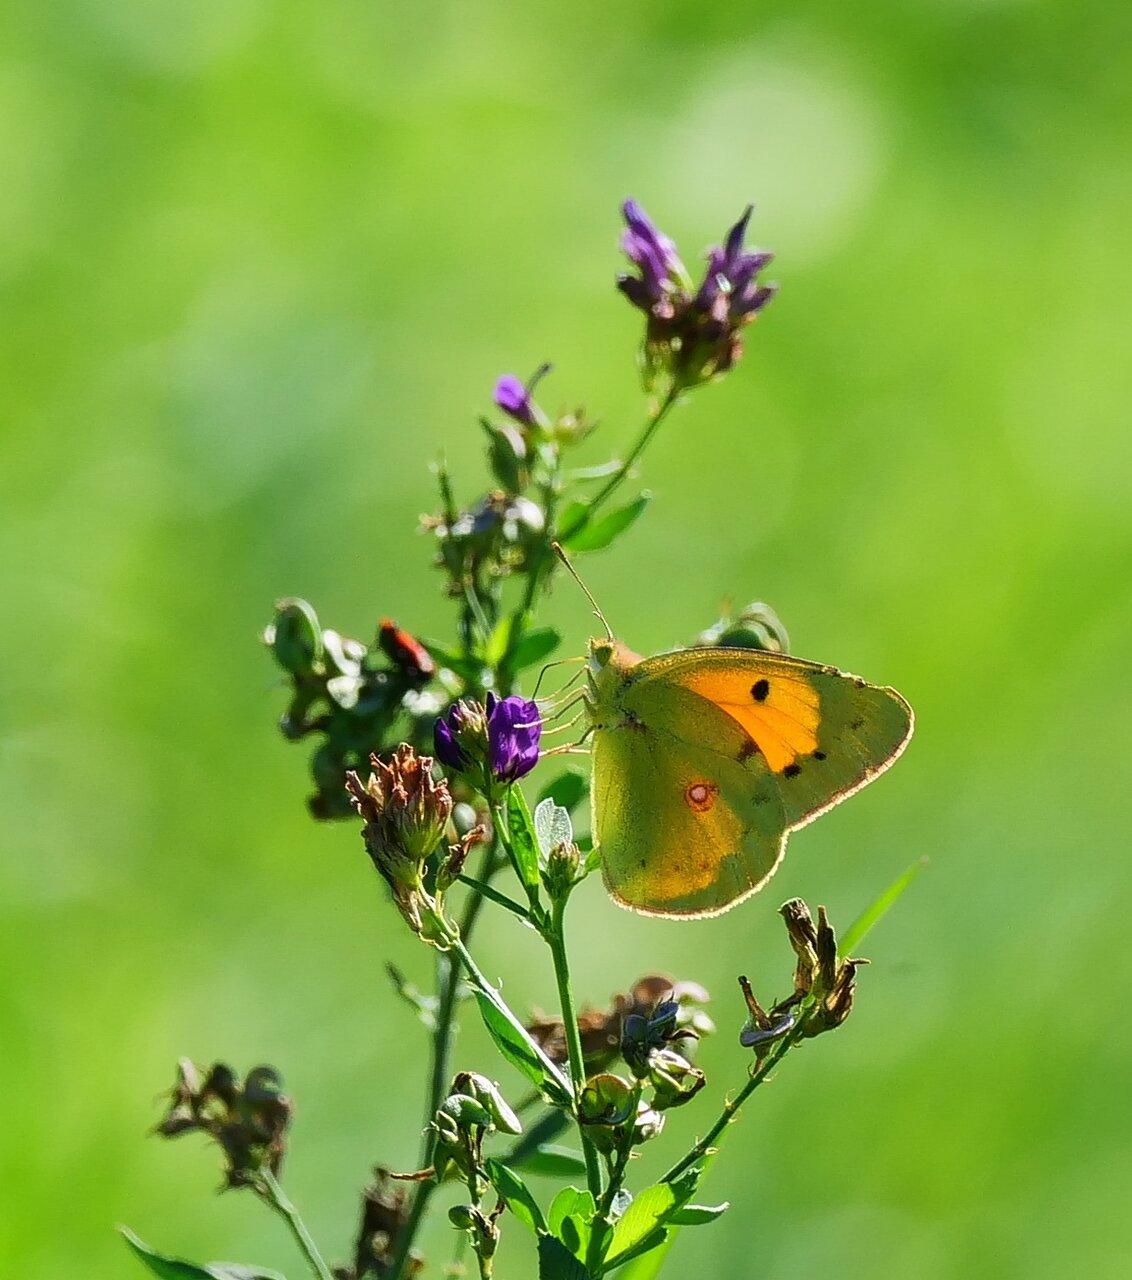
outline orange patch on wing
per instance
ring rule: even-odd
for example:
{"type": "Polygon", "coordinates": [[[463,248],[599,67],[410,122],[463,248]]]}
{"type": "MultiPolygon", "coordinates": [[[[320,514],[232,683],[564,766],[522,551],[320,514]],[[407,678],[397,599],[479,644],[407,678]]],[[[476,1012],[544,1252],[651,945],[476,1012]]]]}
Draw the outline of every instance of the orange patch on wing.
{"type": "Polygon", "coordinates": [[[820,698],[816,688],[803,674],[778,670],[758,681],[768,686],[762,697],[756,698],[752,691],[756,681],[750,672],[715,671],[686,674],[679,683],[712,702],[739,724],[754,742],[774,772],[780,773],[799,758],[813,753],[818,747],[817,731],[820,723],[820,698]]]}

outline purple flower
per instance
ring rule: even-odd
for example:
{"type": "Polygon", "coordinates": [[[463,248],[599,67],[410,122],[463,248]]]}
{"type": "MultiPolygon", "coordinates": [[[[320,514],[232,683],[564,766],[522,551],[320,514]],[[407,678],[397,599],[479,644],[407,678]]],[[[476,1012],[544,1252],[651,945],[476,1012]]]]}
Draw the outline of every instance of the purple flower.
{"type": "Polygon", "coordinates": [[[531,427],[541,424],[545,425],[545,420],[538,406],[531,397],[538,382],[552,369],[550,363],[543,363],[525,384],[515,375],[510,373],[500,376],[495,385],[493,396],[496,406],[514,420],[525,426],[531,427]]]}
{"type": "Polygon", "coordinates": [[[538,762],[541,730],[541,717],[536,703],[517,696],[510,696],[499,700],[489,691],[486,700],[488,747],[488,758],[491,771],[498,780],[511,782],[528,774],[538,762]]]}
{"type": "Polygon", "coordinates": [[[456,709],[452,707],[445,717],[438,718],[434,726],[434,745],[436,757],[445,765],[454,770],[461,770],[468,761],[456,740],[450,721],[453,717],[456,709]]]}
{"type": "Polygon", "coordinates": [[[616,284],[634,306],[646,314],[646,329],[640,355],[646,388],[654,385],[658,377],[665,376],[678,388],[691,388],[726,373],[742,353],[741,329],[772,299],[776,287],[758,283],[758,274],[772,259],[772,253],[746,251],[743,243],[752,210],[750,205],[729,231],[723,245],[710,249],[705,279],[696,291],[670,239],[657,229],[637,203],[630,199],[621,207],[627,225],[620,246],[641,274],[621,274],[616,284]]]}
{"type": "Polygon", "coordinates": [[[514,374],[504,374],[496,382],[493,395],[494,402],[502,411],[512,418],[526,425],[532,425],[534,421],[531,398],[529,389],[514,374]]]}
{"type": "Polygon", "coordinates": [[[641,273],[640,277],[624,275],[618,277],[618,286],[636,306],[647,309],[663,302],[667,295],[687,274],[677,254],[674,242],[656,228],[639,204],[634,199],[627,199],[621,209],[627,225],[621,237],[621,249],[641,273]]]}
{"type": "Polygon", "coordinates": [[[748,205],[744,213],[730,230],[723,246],[713,248],[709,253],[707,273],[694,301],[697,309],[722,321],[741,322],[763,308],[776,291],[774,286],[758,284],[756,278],[759,272],[773,260],[773,254],[765,251],[750,253],[744,252],[743,242],[753,206],[748,205]],[[723,307],[718,306],[721,296],[724,300],[723,307]]]}
{"type": "Polygon", "coordinates": [[[476,758],[482,760],[486,737],[486,718],[483,707],[477,702],[460,700],[449,707],[445,714],[436,721],[434,727],[434,744],[436,756],[444,764],[455,771],[462,771],[476,758]]]}

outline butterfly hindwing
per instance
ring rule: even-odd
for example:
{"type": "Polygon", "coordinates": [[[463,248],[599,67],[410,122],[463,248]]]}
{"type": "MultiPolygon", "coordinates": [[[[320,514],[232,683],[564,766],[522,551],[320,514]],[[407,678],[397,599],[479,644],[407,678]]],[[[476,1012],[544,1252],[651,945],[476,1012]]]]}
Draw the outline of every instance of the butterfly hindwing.
{"type": "Polygon", "coordinates": [[[752,786],[752,773],[724,751],[704,744],[733,736],[737,752],[740,738],[716,708],[682,704],[692,697],[674,686],[660,694],[650,723],[637,722],[596,731],[593,749],[593,795],[594,835],[600,848],[606,884],[616,900],[644,913],[683,917],[714,914],[758,889],[769,877],[782,856],[785,820],[774,785],[752,786]],[[674,736],[669,726],[674,716],[694,715],[705,739],[691,742],[674,736]]]}

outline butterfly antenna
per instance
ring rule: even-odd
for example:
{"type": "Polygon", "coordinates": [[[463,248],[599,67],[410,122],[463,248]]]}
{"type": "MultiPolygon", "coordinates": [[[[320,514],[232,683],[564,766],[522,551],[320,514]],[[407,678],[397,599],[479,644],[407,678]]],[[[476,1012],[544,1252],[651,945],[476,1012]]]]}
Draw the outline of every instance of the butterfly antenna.
{"type": "Polygon", "coordinates": [[[605,629],[609,641],[615,641],[615,636],[599,606],[572,564],[560,543],[556,541],[552,543],[552,549],[592,606],[595,615],[605,629]]]}

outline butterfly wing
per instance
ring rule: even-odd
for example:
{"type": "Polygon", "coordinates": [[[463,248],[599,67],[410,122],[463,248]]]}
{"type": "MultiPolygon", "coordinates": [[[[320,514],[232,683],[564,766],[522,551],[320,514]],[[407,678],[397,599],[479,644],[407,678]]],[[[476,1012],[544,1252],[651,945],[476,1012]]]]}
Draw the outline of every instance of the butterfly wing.
{"type": "Polygon", "coordinates": [[[621,904],[647,914],[688,917],[715,915],[759,889],[770,877],[782,856],[788,824],[768,766],[739,759],[748,735],[728,715],[703,698],[671,682],[661,681],[647,691],[640,713],[609,717],[595,731],[593,749],[593,826],[608,891],[621,904]]]}
{"type": "Polygon", "coordinates": [[[800,827],[860,789],[890,766],[903,750],[912,734],[913,714],[909,705],[894,689],[871,685],[857,676],[805,660],[753,650],[703,647],[659,655],[639,663],[629,671],[622,699],[627,712],[659,702],[656,691],[671,686],[684,689],[722,711],[742,730],[746,740],[740,750],[756,788],[765,786],[767,772],[779,792],[788,830],[800,827]]]}

